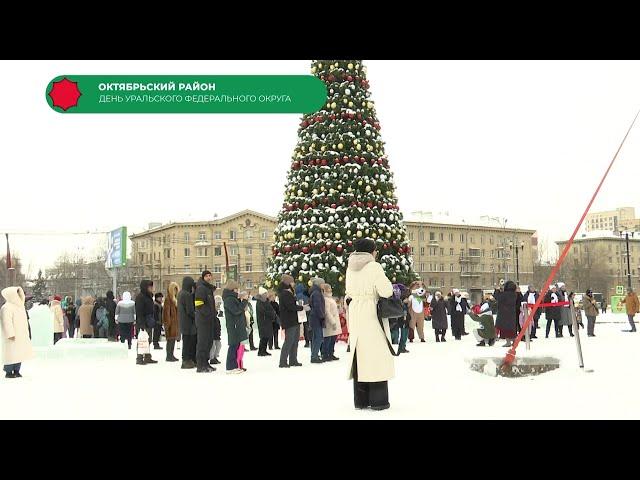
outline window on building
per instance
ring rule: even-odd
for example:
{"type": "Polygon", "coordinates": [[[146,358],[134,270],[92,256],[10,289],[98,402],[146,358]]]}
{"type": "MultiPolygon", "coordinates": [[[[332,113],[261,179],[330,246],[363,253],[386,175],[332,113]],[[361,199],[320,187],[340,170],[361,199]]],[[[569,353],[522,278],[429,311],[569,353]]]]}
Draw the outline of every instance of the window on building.
{"type": "Polygon", "coordinates": [[[190,243],[190,234],[189,232],[185,232],[184,235],[184,241],[188,243],[189,241],[190,243]]]}
{"type": "Polygon", "coordinates": [[[165,249],[165,258],[171,258],[171,249],[165,249]]]}
{"type": "Polygon", "coordinates": [[[444,241],[444,234],[442,233],[440,233],[439,236],[440,241],[444,241]]]}
{"type": "Polygon", "coordinates": [[[449,241],[452,242],[454,241],[454,235],[453,233],[449,233],[449,241]]]}
{"type": "Polygon", "coordinates": [[[246,229],[245,232],[245,239],[251,239],[252,237],[252,230],[248,229],[246,229]]]}
{"type": "Polygon", "coordinates": [[[454,271],[454,264],[450,263],[449,267],[450,267],[449,271],[452,272],[454,271]]]}
{"type": "Polygon", "coordinates": [[[420,241],[424,241],[425,238],[424,231],[421,230],[419,233],[419,239],[420,241]]]}
{"type": "Polygon", "coordinates": [[[454,248],[450,248],[450,250],[449,255],[452,256],[454,255],[454,248]]]}
{"type": "Polygon", "coordinates": [[[425,265],[424,263],[420,263],[420,272],[424,272],[425,270],[425,265]]]}
{"type": "Polygon", "coordinates": [[[268,233],[267,230],[262,230],[261,234],[261,238],[262,240],[266,240],[267,238],[268,233]]]}
{"type": "Polygon", "coordinates": [[[430,232],[429,235],[429,240],[431,241],[435,241],[436,239],[436,233],[434,232],[430,232]]]}
{"type": "Polygon", "coordinates": [[[469,243],[474,243],[474,237],[471,235],[469,235],[469,243]]]}
{"type": "Polygon", "coordinates": [[[432,256],[436,256],[437,254],[437,247],[429,247],[429,255],[432,256]]]}
{"type": "Polygon", "coordinates": [[[246,280],[245,284],[247,289],[249,289],[253,288],[253,282],[250,280],[246,280]]]}
{"type": "Polygon", "coordinates": [[[185,263],[184,266],[184,273],[189,273],[190,271],[190,265],[189,263],[185,263]]]}
{"type": "Polygon", "coordinates": [[[208,256],[208,247],[197,247],[196,254],[199,257],[204,257],[208,256]]]}
{"type": "Polygon", "coordinates": [[[425,249],[424,247],[420,247],[420,254],[422,257],[425,253],[425,249]]]}
{"type": "Polygon", "coordinates": [[[214,264],[213,267],[213,272],[216,273],[221,273],[221,265],[219,264],[214,264]]]}
{"type": "Polygon", "coordinates": [[[230,230],[229,232],[229,236],[230,240],[236,240],[236,231],[234,230],[230,230]]]}
{"type": "Polygon", "coordinates": [[[413,241],[414,237],[413,232],[409,232],[409,240],[412,241],[413,241]]]}
{"type": "Polygon", "coordinates": [[[234,256],[237,256],[238,252],[238,251],[237,247],[233,246],[230,250],[230,254],[234,256]]]}
{"type": "Polygon", "coordinates": [[[480,243],[483,244],[484,244],[485,237],[483,236],[485,235],[481,235],[480,238],[480,243]]]}
{"type": "Polygon", "coordinates": [[[207,237],[206,236],[206,232],[202,231],[200,231],[198,235],[198,239],[201,241],[206,241],[207,237]]]}
{"type": "Polygon", "coordinates": [[[142,264],[144,263],[144,253],[139,253],[139,263],[142,264]]]}
{"type": "Polygon", "coordinates": [[[444,256],[445,255],[444,250],[444,248],[440,248],[440,256],[444,256]]]}
{"type": "Polygon", "coordinates": [[[221,256],[222,247],[218,246],[214,247],[214,256],[221,256]]]}
{"type": "Polygon", "coordinates": [[[464,249],[460,249],[460,257],[464,257],[465,256],[464,253],[464,249]]]}
{"type": "Polygon", "coordinates": [[[443,272],[445,271],[445,266],[444,264],[440,264],[440,271],[443,272]]]}
{"type": "Polygon", "coordinates": [[[481,257],[484,257],[485,255],[485,251],[483,248],[481,251],[481,257]]]}
{"type": "Polygon", "coordinates": [[[184,248],[184,257],[190,257],[190,248],[184,248]]]}
{"type": "Polygon", "coordinates": [[[222,238],[221,231],[215,231],[214,234],[214,239],[219,240],[222,238]]]}
{"type": "Polygon", "coordinates": [[[252,245],[248,245],[245,247],[246,253],[246,255],[252,255],[253,246],[252,245]]]}
{"type": "Polygon", "coordinates": [[[464,234],[460,234],[460,242],[463,243],[464,243],[464,234]]]}

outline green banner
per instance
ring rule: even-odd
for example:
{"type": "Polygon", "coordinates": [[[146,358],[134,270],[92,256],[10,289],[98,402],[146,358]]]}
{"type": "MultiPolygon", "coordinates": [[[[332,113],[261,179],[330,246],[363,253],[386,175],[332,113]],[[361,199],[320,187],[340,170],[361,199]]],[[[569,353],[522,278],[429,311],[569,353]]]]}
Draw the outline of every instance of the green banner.
{"type": "Polygon", "coordinates": [[[610,311],[613,313],[622,313],[626,314],[626,309],[625,305],[620,302],[626,297],[622,296],[612,296],[611,299],[610,307],[610,311]]]}
{"type": "Polygon", "coordinates": [[[232,279],[230,280],[238,281],[238,266],[236,265],[230,265],[228,270],[227,279],[232,279]]]}
{"type": "Polygon", "coordinates": [[[80,75],[65,75],[54,78],[47,86],[45,95],[48,105],[57,112],[62,113],[308,113],[319,110],[327,99],[327,92],[325,83],[313,75],[80,75]]]}

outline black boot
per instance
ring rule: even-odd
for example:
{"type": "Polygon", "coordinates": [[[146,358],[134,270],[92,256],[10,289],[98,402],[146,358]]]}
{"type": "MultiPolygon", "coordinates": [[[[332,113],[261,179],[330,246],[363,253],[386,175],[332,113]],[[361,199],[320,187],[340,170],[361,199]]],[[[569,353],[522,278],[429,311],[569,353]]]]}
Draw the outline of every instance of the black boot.
{"type": "Polygon", "coordinates": [[[196,368],[196,366],[194,362],[190,360],[187,360],[182,362],[181,369],[191,369],[196,368]]]}
{"type": "Polygon", "coordinates": [[[476,346],[485,346],[485,341],[483,340],[479,342],[476,346]]]}
{"type": "Polygon", "coordinates": [[[439,335],[437,333],[436,335],[436,342],[439,343],[440,341],[439,335]]]}
{"type": "Polygon", "coordinates": [[[136,364],[139,365],[143,365],[145,364],[144,359],[142,354],[137,354],[136,360],[136,364]]]}
{"type": "Polygon", "coordinates": [[[174,355],[175,342],[174,338],[173,340],[167,340],[167,352],[166,361],[169,362],[173,362],[180,361],[174,355]]]}
{"type": "Polygon", "coordinates": [[[157,361],[152,359],[151,354],[145,354],[143,360],[144,364],[155,364],[159,362],[157,361]]]}

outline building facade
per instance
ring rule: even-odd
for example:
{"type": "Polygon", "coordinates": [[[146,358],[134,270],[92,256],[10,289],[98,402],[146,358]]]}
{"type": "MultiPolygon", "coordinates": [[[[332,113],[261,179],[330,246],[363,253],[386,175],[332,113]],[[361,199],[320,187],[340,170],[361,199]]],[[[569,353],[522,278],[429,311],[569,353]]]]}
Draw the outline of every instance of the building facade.
{"type": "Polygon", "coordinates": [[[442,289],[446,295],[450,289],[455,288],[469,292],[473,301],[479,301],[483,291],[493,290],[495,285],[502,280],[511,280],[525,285],[532,281],[534,263],[538,259],[536,230],[507,227],[506,222],[501,226],[495,225],[485,217],[469,223],[459,220],[433,216],[430,212],[414,212],[404,219],[412,249],[414,270],[430,289],[442,289]]]}
{"type": "Polygon", "coordinates": [[[621,207],[614,210],[588,213],[584,223],[586,232],[599,231],[605,230],[612,231],[617,231],[621,229],[632,230],[640,230],[640,219],[636,218],[634,207],[621,207]]]}
{"type": "Polygon", "coordinates": [[[224,284],[227,259],[230,266],[238,269],[238,279],[242,288],[254,294],[265,277],[267,259],[270,255],[276,221],[273,217],[249,210],[246,210],[223,218],[200,222],[183,222],[164,225],[130,236],[132,243],[131,264],[136,270],[136,276],[153,280],[158,292],[158,285],[164,293],[172,281],[180,285],[184,276],[199,277],[204,270],[210,270],[213,274],[213,282],[218,288],[224,284]]]}
{"type": "MultiPolygon", "coordinates": [[[[250,210],[246,210],[226,217],[209,221],[175,223],[159,226],[130,236],[132,243],[130,266],[139,278],[151,278],[164,292],[172,280],[180,285],[185,275],[196,277],[205,269],[212,271],[214,284],[219,287],[225,283],[225,242],[230,266],[239,265],[239,280],[242,288],[253,294],[264,280],[277,218],[250,210]]],[[[468,291],[476,302],[485,290],[491,290],[501,279],[518,281],[524,285],[531,281],[534,263],[537,259],[537,238],[534,230],[497,226],[481,220],[473,224],[458,223],[451,219],[435,219],[422,212],[415,212],[405,221],[414,259],[414,269],[430,288],[446,290],[457,288],[468,291]]]]}
{"type": "MultiPolygon", "coordinates": [[[[588,288],[602,290],[601,292],[609,297],[616,294],[615,287],[619,285],[626,287],[630,276],[633,289],[640,289],[640,231],[629,234],[629,247],[628,252],[626,237],[612,232],[600,231],[582,234],[576,238],[564,262],[564,272],[574,278],[574,285],[568,285],[570,289],[579,292],[583,292],[588,288]]],[[[567,240],[556,242],[561,251],[565,247],[567,240]]]]}

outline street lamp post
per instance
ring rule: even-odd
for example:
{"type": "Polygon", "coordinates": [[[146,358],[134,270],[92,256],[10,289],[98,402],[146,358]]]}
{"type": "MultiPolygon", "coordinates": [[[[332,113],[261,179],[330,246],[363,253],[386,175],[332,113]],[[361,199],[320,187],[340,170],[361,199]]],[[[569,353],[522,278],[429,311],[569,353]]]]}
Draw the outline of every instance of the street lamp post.
{"type": "MultiPolygon", "coordinates": [[[[620,230],[620,237],[624,232],[625,238],[626,249],[627,271],[627,278],[628,288],[631,289],[632,287],[632,280],[631,269],[630,254],[629,235],[629,231],[624,231],[620,230]]],[[[634,232],[631,232],[631,236],[634,237],[634,232]]]]}
{"type": "Polygon", "coordinates": [[[524,241],[521,241],[519,245],[516,241],[515,246],[513,241],[509,241],[509,247],[511,251],[515,248],[516,271],[516,281],[518,285],[520,284],[519,273],[519,250],[524,248],[524,241]]]}

